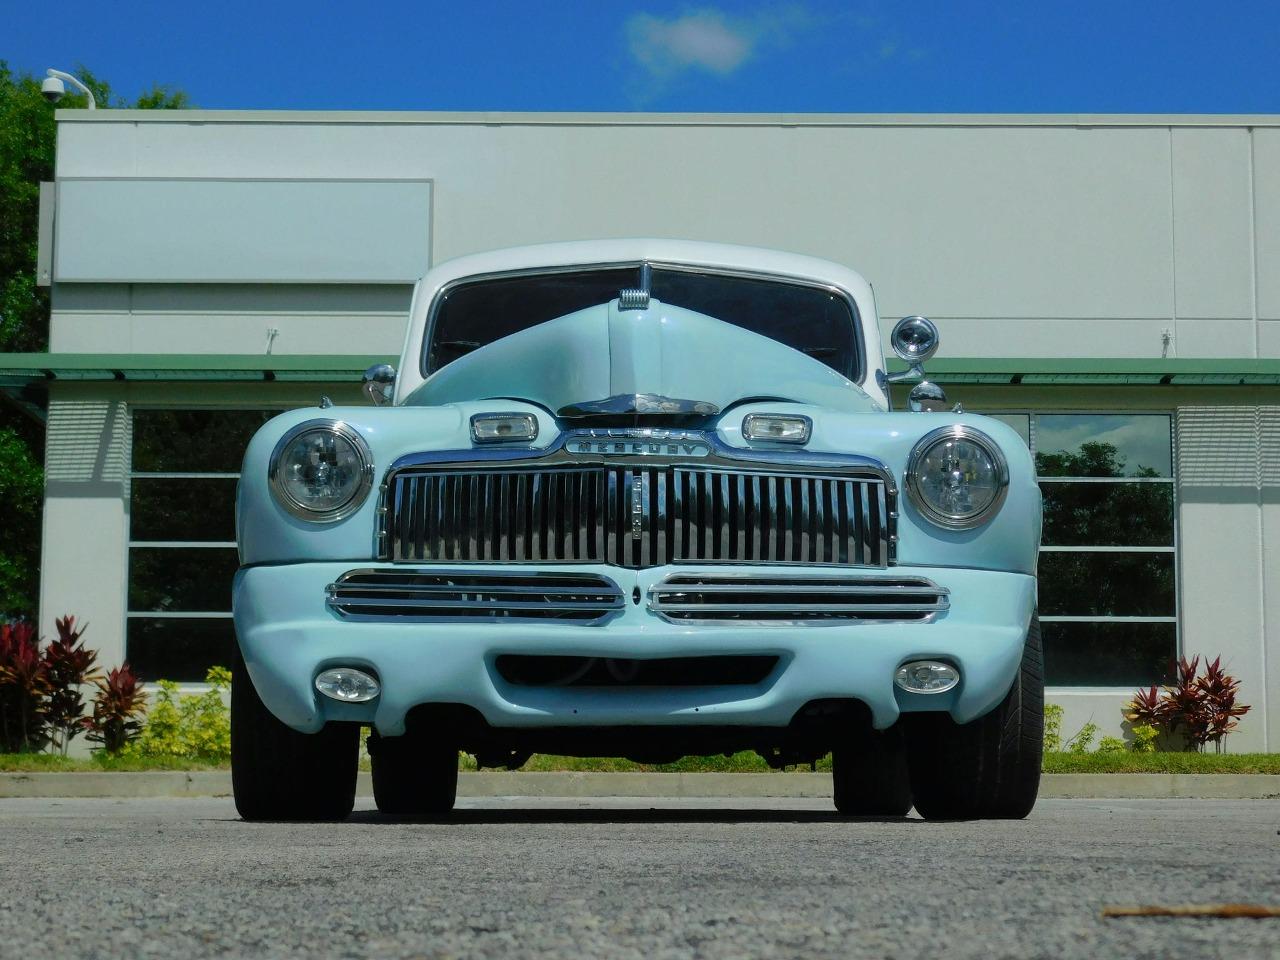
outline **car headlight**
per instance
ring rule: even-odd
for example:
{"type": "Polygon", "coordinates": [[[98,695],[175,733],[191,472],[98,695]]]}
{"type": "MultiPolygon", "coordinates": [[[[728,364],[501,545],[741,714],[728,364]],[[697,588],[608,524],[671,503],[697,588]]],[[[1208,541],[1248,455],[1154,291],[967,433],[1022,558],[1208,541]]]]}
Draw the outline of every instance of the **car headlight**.
{"type": "Polygon", "coordinates": [[[315,522],[330,522],[340,520],[354,513],[366,499],[372,483],[373,462],[368,446],[359,433],[342,421],[318,420],[299,424],[284,435],[273,450],[270,467],[270,484],[273,494],[282,507],[297,518],[315,522]]]}
{"type": "Polygon", "coordinates": [[[933,523],[952,529],[972,528],[986,522],[996,513],[1004,499],[1008,485],[1008,464],[996,443],[984,433],[968,426],[952,425],[931,431],[916,444],[909,458],[906,471],[906,487],[913,504],[933,523]]]}

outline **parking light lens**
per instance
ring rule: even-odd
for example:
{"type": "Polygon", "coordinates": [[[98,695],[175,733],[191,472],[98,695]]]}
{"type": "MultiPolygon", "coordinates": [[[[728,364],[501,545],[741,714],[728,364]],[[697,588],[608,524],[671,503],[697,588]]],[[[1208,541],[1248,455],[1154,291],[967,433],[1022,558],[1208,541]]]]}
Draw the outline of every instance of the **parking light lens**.
{"type": "Polygon", "coordinates": [[[743,419],[742,430],[744,438],[749,441],[768,441],[799,444],[804,444],[810,439],[812,422],[808,417],[795,415],[749,414],[743,419]]]}
{"type": "Polygon", "coordinates": [[[935,694],[947,692],[956,686],[959,681],[959,671],[953,666],[944,662],[924,660],[906,663],[899,667],[895,674],[894,681],[899,688],[910,693],[925,694],[935,694]]]}
{"type": "Polygon", "coordinates": [[[325,670],[316,677],[315,684],[317,690],[329,698],[343,702],[357,703],[372,700],[380,694],[380,684],[373,676],[359,669],[344,667],[325,670]]]}
{"type": "Polygon", "coordinates": [[[538,421],[534,415],[526,413],[505,413],[503,414],[476,414],[471,417],[471,431],[473,442],[480,444],[518,441],[529,442],[538,437],[538,421]]]}

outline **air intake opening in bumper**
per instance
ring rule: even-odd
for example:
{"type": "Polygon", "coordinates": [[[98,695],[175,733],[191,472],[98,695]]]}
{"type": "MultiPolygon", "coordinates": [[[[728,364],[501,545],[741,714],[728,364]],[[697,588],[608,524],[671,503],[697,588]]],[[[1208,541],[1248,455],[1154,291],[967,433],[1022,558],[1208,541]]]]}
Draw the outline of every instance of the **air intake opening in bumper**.
{"type": "Polygon", "coordinates": [[[690,687],[758,684],[768,677],[780,659],[774,655],[733,655],[644,659],[525,655],[506,654],[497,657],[495,667],[500,676],[509,683],[520,686],[541,687],[690,687]]]}
{"type": "Polygon", "coordinates": [[[929,620],[949,610],[949,591],[926,578],[902,576],[779,575],[746,573],[738,574],[673,574],[649,590],[649,610],[668,621],[848,621],[905,622],[929,620]]]}
{"type": "Polygon", "coordinates": [[[345,619],[394,621],[413,620],[555,620],[578,623],[595,623],[624,608],[626,600],[617,585],[606,577],[590,574],[547,572],[531,573],[498,571],[472,572],[397,567],[350,570],[327,587],[328,608],[345,619]]]}

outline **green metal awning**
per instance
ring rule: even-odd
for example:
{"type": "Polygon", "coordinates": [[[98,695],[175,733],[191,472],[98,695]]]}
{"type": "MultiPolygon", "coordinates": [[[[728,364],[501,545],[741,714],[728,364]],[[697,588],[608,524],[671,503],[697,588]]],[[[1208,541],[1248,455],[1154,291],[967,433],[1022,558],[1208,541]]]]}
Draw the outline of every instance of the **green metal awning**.
{"type": "Polygon", "coordinates": [[[397,358],[380,355],[252,355],[230,354],[142,354],[0,353],[0,387],[20,387],[49,382],[70,381],[110,382],[116,381],[195,382],[260,381],[305,382],[358,380],[368,366],[379,363],[394,363],[397,358]]]}
{"type": "MultiPolygon", "coordinates": [[[[929,379],[938,383],[1092,385],[1280,385],[1280,359],[1204,359],[1050,358],[935,358],[926,364],[929,379]]],[[[890,371],[906,370],[905,364],[895,358],[888,363],[890,371]]]]}
{"type": "MultiPolygon", "coordinates": [[[[102,382],[119,381],[186,382],[246,381],[340,382],[358,380],[368,365],[397,362],[398,358],[384,355],[321,355],[0,353],[0,387],[17,388],[62,381],[102,382]]],[[[1269,385],[1280,384],[1280,359],[970,358],[935,358],[926,365],[930,379],[943,383],[1106,385],[1269,385]]],[[[890,371],[906,369],[899,360],[889,362],[890,371]]]]}

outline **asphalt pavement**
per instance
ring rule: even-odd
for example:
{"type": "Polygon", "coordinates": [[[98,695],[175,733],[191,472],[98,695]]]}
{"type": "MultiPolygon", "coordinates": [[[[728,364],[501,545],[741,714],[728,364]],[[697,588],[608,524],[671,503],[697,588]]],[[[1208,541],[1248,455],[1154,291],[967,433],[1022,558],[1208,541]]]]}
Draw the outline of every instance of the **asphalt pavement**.
{"type": "Polygon", "coordinates": [[[612,958],[865,957],[1280,958],[1280,920],[1101,919],[1105,905],[1243,902],[1280,906],[1280,800],[1046,800],[1022,822],[846,821],[820,799],[463,799],[451,822],[401,822],[381,817],[362,799],[353,818],[342,824],[247,824],[226,799],[0,799],[0,958],[404,957],[607,957],[612,958]]]}

